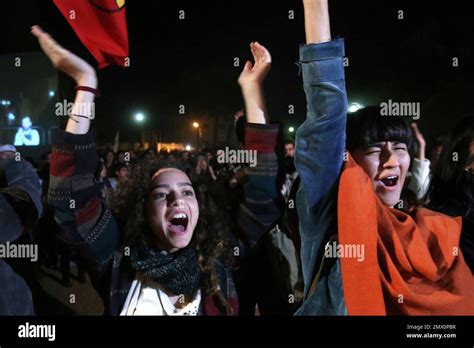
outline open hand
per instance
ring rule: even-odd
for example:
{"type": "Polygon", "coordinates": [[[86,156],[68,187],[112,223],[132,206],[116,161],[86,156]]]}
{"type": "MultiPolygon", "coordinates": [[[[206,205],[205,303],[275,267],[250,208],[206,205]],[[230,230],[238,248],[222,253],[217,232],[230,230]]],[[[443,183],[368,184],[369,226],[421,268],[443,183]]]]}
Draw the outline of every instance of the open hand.
{"type": "Polygon", "coordinates": [[[41,27],[36,25],[31,28],[31,33],[37,38],[44,53],[48,56],[54,67],[63,72],[75,80],[78,85],[86,86],[96,88],[97,86],[97,80],[95,70],[87,62],[61,46],[47,33],[43,31],[41,27]]]}
{"type": "Polygon", "coordinates": [[[423,135],[420,131],[417,124],[415,123],[411,123],[411,127],[416,138],[421,148],[426,146],[426,142],[423,135]]]}
{"type": "Polygon", "coordinates": [[[417,141],[419,145],[418,152],[418,159],[423,160],[425,159],[426,142],[424,137],[423,135],[418,128],[418,125],[415,123],[411,123],[411,127],[417,141]]]}
{"type": "Polygon", "coordinates": [[[261,84],[271,68],[271,63],[272,59],[270,54],[268,50],[262,45],[257,42],[253,42],[249,45],[255,62],[253,65],[251,61],[247,61],[241,74],[239,77],[238,82],[241,87],[243,87],[254,84],[261,84]]]}

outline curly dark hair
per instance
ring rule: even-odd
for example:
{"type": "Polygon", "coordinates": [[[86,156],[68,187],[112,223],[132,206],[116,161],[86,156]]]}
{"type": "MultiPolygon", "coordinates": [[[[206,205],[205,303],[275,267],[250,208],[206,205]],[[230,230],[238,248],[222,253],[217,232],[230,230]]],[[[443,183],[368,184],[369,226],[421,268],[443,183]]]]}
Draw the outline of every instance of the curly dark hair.
{"type": "MultiPolygon", "coordinates": [[[[227,242],[230,231],[229,226],[215,201],[208,193],[207,187],[203,185],[197,186],[193,183],[199,208],[199,219],[190,244],[197,249],[199,264],[203,273],[201,288],[203,292],[212,296],[220,310],[232,315],[232,309],[219,288],[216,267],[216,263],[222,263],[230,268],[232,261],[231,252],[227,242]]],[[[111,199],[110,208],[123,228],[125,241],[131,245],[152,245],[152,232],[148,223],[146,206],[150,188],[152,176],[159,170],[165,168],[179,168],[161,160],[142,160],[133,166],[130,178],[117,195],[111,199]]]]}

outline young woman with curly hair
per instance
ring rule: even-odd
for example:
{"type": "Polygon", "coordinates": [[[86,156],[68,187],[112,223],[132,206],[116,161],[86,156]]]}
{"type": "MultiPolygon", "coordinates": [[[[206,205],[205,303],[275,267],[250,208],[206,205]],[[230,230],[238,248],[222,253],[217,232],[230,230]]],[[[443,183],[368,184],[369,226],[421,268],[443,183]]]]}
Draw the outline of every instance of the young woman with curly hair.
{"type": "MultiPolygon", "coordinates": [[[[215,203],[202,185],[194,187],[186,173],[165,163],[149,160],[136,165],[128,182],[112,201],[109,209],[100,197],[100,187],[95,179],[98,164],[94,132],[90,130],[94,98],[97,93],[97,78],[94,69],[83,60],[62,47],[36,25],[31,31],[54,66],[68,75],[77,83],[75,101],[65,130],[56,130],[52,154],[51,177],[48,201],[55,211],[55,217],[61,229],[60,238],[77,249],[88,265],[90,275],[94,286],[103,299],[106,313],[114,315],[238,315],[238,302],[232,277],[226,242],[228,227],[215,203]]],[[[276,157],[274,153],[278,130],[274,125],[266,125],[267,118],[261,90],[261,84],[270,67],[268,51],[261,45],[250,44],[256,64],[247,63],[239,79],[249,114],[246,129],[246,148],[257,151],[257,166],[249,171],[245,191],[250,203],[248,209],[257,219],[266,214],[265,206],[276,194],[270,182],[275,182],[276,157]]]]}

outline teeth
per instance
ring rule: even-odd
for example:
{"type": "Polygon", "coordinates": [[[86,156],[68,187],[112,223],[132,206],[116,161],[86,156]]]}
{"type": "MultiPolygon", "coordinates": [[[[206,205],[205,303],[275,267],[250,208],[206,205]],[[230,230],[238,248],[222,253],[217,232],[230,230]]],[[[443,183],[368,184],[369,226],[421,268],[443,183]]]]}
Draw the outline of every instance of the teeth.
{"type": "Polygon", "coordinates": [[[180,219],[187,218],[187,215],[184,213],[177,213],[173,215],[172,218],[176,219],[180,219]]]}
{"type": "Polygon", "coordinates": [[[393,180],[398,179],[398,176],[391,176],[383,178],[380,180],[393,180]]]}

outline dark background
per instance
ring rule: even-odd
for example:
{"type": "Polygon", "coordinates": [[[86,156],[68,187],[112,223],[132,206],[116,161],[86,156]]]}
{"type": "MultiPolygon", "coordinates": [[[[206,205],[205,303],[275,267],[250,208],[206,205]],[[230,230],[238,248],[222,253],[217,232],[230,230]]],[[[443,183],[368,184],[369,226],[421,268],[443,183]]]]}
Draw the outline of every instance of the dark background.
{"type": "MultiPolygon", "coordinates": [[[[266,82],[266,94],[272,120],[296,126],[305,118],[305,101],[297,65],[298,45],[304,41],[303,9],[300,1],[210,1],[159,1],[130,0],[126,1],[130,47],[131,67],[127,69],[111,67],[99,71],[99,83],[103,96],[97,100],[97,117],[93,124],[102,142],[112,142],[117,129],[121,131],[121,139],[134,141],[139,139],[140,129],[132,120],[133,113],[143,111],[148,117],[145,128],[160,130],[164,140],[187,140],[191,122],[205,116],[233,119],[233,113],[242,107],[242,99],[236,81],[241,69],[233,66],[235,56],[243,62],[250,57],[248,46],[250,41],[257,40],[268,47],[273,56],[273,69],[266,82]],[[186,105],[186,115],[178,115],[179,104],[186,105]],[[178,20],[178,10],[185,10],[186,20],[178,20]],[[288,115],[289,104],[295,105],[295,115],[288,115]],[[295,20],[288,19],[290,9],[294,11],[295,20]]],[[[421,129],[429,138],[446,133],[461,116],[472,109],[472,78],[474,26],[470,4],[464,2],[398,1],[330,1],[333,37],[345,37],[349,66],[346,71],[349,102],[359,102],[365,105],[376,105],[389,99],[396,101],[421,103],[421,129]],[[452,67],[453,56],[459,58],[459,68],[452,67]],[[398,10],[403,10],[404,20],[398,20],[398,10]]],[[[52,2],[48,0],[18,0],[2,4],[1,21],[3,37],[0,54],[21,53],[38,50],[39,46],[29,32],[31,24],[39,24],[51,33],[61,44],[96,64],[52,2]]],[[[60,88],[67,89],[68,85],[61,77],[60,88]]],[[[4,91],[8,82],[0,80],[4,91]]]]}

